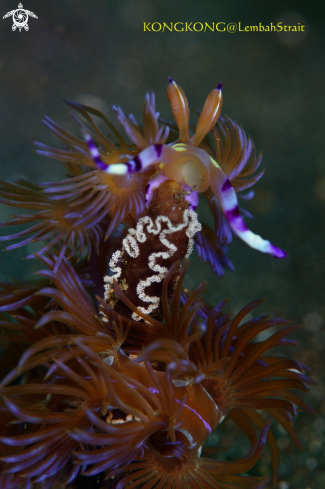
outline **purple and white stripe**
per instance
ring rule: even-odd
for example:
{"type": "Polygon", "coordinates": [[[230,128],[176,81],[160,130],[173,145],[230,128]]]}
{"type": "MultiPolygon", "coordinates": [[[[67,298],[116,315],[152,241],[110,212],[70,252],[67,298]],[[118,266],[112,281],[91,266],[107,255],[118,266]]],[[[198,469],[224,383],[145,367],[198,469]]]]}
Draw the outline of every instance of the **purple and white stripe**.
{"type": "Polygon", "coordinates": [[[91,137],[87,132],[84,136],[86,141],[92,158],[97,167],[101,170],[104,171],[107,169],[107,165],[101,160],[100,154],[94,142],[91,137]]]}
{"type": "Polygon", "coordinates": [[[256,234],[249,230],[240,214],[236,192],[232,186],[230,181],[218,165],[215,163],[212,168],[211,177],[211,188],[218,199],[231,228],[234,232],[238,236],[251,247],[264,253],[268,253],[277,258],[285,258],[287,253],[275,246],[269,241],[256,234]]]}
{"type": "Polygon", "coordinates": [[[90,135],[85,132],[85,140],[87,143],[91,157],[98,169],[106,173],[116,175],[123,175],[135,173],[145,169],[161,161],[164,145],[160,144],[156,144],[148,147],[132,159],[125,163],[106,164],[101,158],[99,151],[90,135]]]}
{"type": "MultiPolygon", "coordinates": [[[[269,253],[277,258],[284,258],[286,253],[258,235],[249,230],[240,214],[236,193],[229,179],[216,162],[210,157],[210,185],[214,194],[218,199],[224,214],[226,217],[232,230],[236,234],[251,247],[265,253],[269,253]]],[[[139,153],[137,156],[125,163],[118,163],[107,165],[101,159],[100,154],[90,135],[86,133],[85,138],[88,145],[91,156],[94,162],[98,168],[108,174],[123,175],[135,173],[164,162],[172,161],[176,148],[172,148],[166,145],[158,144],[149,146],[139,153]]],[[[152,197],[154,190],[167,178],[160,174],[151,179],[146,190],[146,205],[148,205],[152,197]]],[[[196,192],[192,192],[187,199],[193,209],[197,206],[198,196],[196,192]]]]}

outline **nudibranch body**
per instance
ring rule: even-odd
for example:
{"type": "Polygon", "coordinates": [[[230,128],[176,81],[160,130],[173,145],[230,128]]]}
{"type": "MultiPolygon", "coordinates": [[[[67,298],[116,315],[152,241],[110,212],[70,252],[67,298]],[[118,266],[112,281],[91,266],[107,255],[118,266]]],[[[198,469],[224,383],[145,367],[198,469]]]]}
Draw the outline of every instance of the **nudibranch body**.
{"type": "Polygon", "coordinates": [[[151,168],[156,171],[148,182],[146,193],[148,205],[153,190],[164,181],[173,180],[195,192],[204,193],[210,188],[214,196],[218,201],[223,212],[233,232],[250,246],[262,252],[271,254],[277,258],[284,258],[286,253],[268,241],[255,234],[249,230],[240,214],[236,192],[227,175],[211,155],[202,148],[198,147],[206,135],[215,125],[221,112],[222,100],[221,84],[209,94],[198,120],[195,133],[189,138],[189,110],[187,100],[183,91],[175,82],[170,79],[167,89],[167,93],[179,131],[179,137],[177,141],[170,144],[151,144],[133,158],[129,156],[128,161],[108,164],[102,160],[99,151],[88,133],[84,134],[93,161],[100,170],[111,175],[128,175],[146,171],[151,168]]]}
{"type": "MultiPolygon", "coordinates": [[[[181,191],[187,192],[188,207],[193,210],[197,207],[200,193],[206,198],[214,218],[215,229],[211,231],[207,225],[195,237],[195,246],[200,257],[211,265],[213,271],[220,276],[224,275],[223,267],[234,268],[226,253],[226,245],[231,244],[233,232],[254,248],[283,259],[284,252],[248,229],[242,217],[247,211],[238,208],[237,193],[249,188],[259,180],[264,171],[254,174],[261,162],[261,155],[257,156],[255,146],[242,127],[228,117],[220,117],[222,102],[221,84],[210,92],[195,127],[189,123],[189,107],[183,89],[170,79],[167,89],[167,93],[176,124],[160,119],[155,104],[155,97],[153,91],[145,96],[143,112],[143,124],[137,122],[133,115],[126,116],[120,107],[112,106],[117,118],[132,143],[127,142],[105,115],[95,109],[68,100],[69,112],[85,136],[83,140],[61,128],[47,116],[43,116],[43,122],[64,144],[64,148],[55,148],[36,142],[37,153],[63,162],[69,173],[69,179],[57,182],[46,182],[31,186],[20,180],[14,184],[0,182],[0,202],[15,207],[27,207],[37,212],[18,215],[13,220],[0,223],[0,228],[13,225],[28,224],[28,228],[16,233],[0,237],[0,241],[23,238],[23,240],[5,249],[12,249],[49,238],[48,244],[37,253],[42,255],[56,245],[60,252],[57,268],[63,256],[72,257],[78,249],[81,255],[87,248],[89,260],[92,252],[91,241],[95,242],[97,250],[101,233],[107,240],[120,224],[124,230],[130,226],[135,227],[139,219],[147,214],[158,188],[167,181],[177,183],[181,191]],[[99,118],[111,132],[108,136],[99,128],[92,116],[99,118]],[[83,123],[79,115],[89,124],[83,123]],[[111,137],[115,137],[116,143],[112,142],[111,137]]],[[[246,199],[251,198],[253,192],[241,196],[246,199]]]]}

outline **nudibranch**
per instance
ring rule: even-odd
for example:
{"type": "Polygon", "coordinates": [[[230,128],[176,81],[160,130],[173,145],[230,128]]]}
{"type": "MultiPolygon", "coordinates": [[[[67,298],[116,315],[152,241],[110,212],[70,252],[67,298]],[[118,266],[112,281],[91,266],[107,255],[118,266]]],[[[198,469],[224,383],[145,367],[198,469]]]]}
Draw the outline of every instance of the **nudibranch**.
{"type": "MultiPolygon", "coordinates": [[[[148,205],[152,194],[152,188],[157,188],[163,181],[173,180],[198,193],[206,192],[210,188],[214,196],[218,201],[225,216],[233,232],[250,246],[264,253],[268,253],[278,258],[284,258],[287,253],[248,229],[241,215],[235,190],[229,179],[215,159],[199,146],[207,134],[215,125],[220,115],[222,104],[222,84],[220,83],[217,88],[212,90],[208,96],[198,120],[195,132],[190,138],[189,133],[189,108],[187,99],[182,89],[170,78],[167,93],[173,114],[179,130],[179,138],[171,144],[152,144],[141,151],[134,157],[130,157],[124,162],[112,162],[108,164],[102,159],[98,149],[89,133],[85,133],[85,138],[93,161],[99,170],[110,175],[130,175],[144,172],[151,168],[156,171],[148,181],[146,193],[148,205]]],[[[119,109],[115,108],[119,118],[119,109]]]]}
{"type": "Polygon", "coordinates": [[[20,179],[14,183],[0,182],[0,203],[36,211],[16,216],[0,226],[28,224],[29,228],[1,239],[25,238],[10,249],[44,239],[49,242],[35,255],[46,267],[37,281],[15,284],[0,284],[0,325],[5,334],[3,363],[8,371],[0,383],[0,489],[27,489],[36,484],[45,487],[63,485],[84,486],[83,476],[90,476],[86,487],[165,489],[247,489],[262,489],[267,482],[264,476],[239,476],[255,466],[266,441],[271,449],[274,486],[279,462],[279,452],[275,437],[264,416],[273,418],[300,447],[300,441],[290,421],[299,408],[313,412],[312,408],[291,390],[305,391],[314,382],[304,373],[310,370],[298,362],[269,354],[269,349],[297,343],[284,337],[298,328],[284,320],[267,316],[246,318],[263,300],[252,301],[232,317],[222,312],[227,299],[212,308],[201,299],[204,283],[190,293],[182,286],[188,263],[181,269],[181,261],[189,256],[195,242],[201,256],[221,276],[222,265],[231,266],[225,257],[225,245],[231,243],[232,231],[254,248],[282,259],[285,253],[249,230],[244,223],[235,193],[253,186],[264,173],[254,174],[261,161],[251,140],[236,122],[220,116],[222,101],[221,84],[209,94],[195,128],[189,122],[189,107],[183,90],[170,79],[167,92],[176,124],[159,119],[153,92],[145,96],[143,125],[114,106],[117,118],[132,143],[127,143],[105,116],[95,109],[68,101],[70,114],[82,130],[83,139],[73,136],[45,116],[43,121],[64,143],[63,149],[49,147],[39,143],[37,152],[63,162],[70,175],[65,181],[36,184],[20,179]],[[235,462],[205,458],[207,436],[227,417],[243,430],[251,445],[248,455],[235,462]],[[195,210],[201,193],[207,198],[215,223],[214,231],[199,222],[195,210]],[[98,296],[87,287],[101,285],[109,258],[110,273],[105,278],[105,295],[98,296]],[[90,113],[103,121],[117,140],[114,144],[99,128],[90,113]],[[97,249],[99,257],[90,256],[93,248],[97,249]],[[259,335],[266,332],[268,337],[256,341],[259,335]],[[81,121],[75,112],[79,113],[88,125],[81,121]],[[84,263],[91,258],[90,268],[84,263]]]}
{"type": "MultiPolygon", "coordinates": [[[[242,127],[228,117],[221,117],[222,93],[220,83],[208,96],[195,128],[189,122],[189,106],[183,90],[171,79],[166,89],[176,124],[161,119],[156,109],[154,92],[145,95],[142,123],[137,122],[133,115],[126,116],[120,107],[112,106],[117,118],[131,143],[127,142],[105,115],[93,108],[66,100],[71,116],[85,136],[81,139],[63,129],[45,115],[41,121],[65,144],[63,148],[52,147],[36,141],[36,153],[62,161],[68,171],[68,179],[56,182],[45,182],[33,185],[21,179],[12,184],[0,181],[0,202],[13,207],[33,209],[34,213],[16,215],[9,221],[0,223],[0,227],[27,224],[27,228],[16,233],[0,237],[0,242],[23,237],[21,241],[6,248],[8,250],[46,239],[48,243],[38,253],[43,255],[55,246],[60,250],[57,267],[64,256],[70,258],[86,251],[90,260],[93,247],[98,250],[101,233],[108,239],[120,224],[125,228],[135,226],[140,218],[146,215],[158,188],[166,181],[177,183],[182,190],[188,192],[188,206],[192,211],[198,204],[200,194],[207,198],[215,223],[214,232],[207,227],[196,233],[194,240],[199,256],[210,264],[214,272],[222,276],[224,267],[234,268],[226,253],[226,246],[232,241],[232,232],[254,248],[279,258],[285,257],[285,252],[250,231],[241,216],[247,212],[239,208],[236,193],[249,188],[259,180],[263,172],[253,175],[261,163],[261,156],[256,156],[255,146],[242,127]],[[106,135],[97,124],[92,116],[98,117],[111,133],[106,135]]],[[[251,192],[242,198],[251,198],[251,192]]]]}

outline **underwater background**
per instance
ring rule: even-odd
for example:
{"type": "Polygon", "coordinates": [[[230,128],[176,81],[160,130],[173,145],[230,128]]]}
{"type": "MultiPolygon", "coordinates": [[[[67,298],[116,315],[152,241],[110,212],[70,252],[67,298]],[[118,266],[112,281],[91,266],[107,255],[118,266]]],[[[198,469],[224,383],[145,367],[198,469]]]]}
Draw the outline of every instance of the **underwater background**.
{"type": "MultiPolygon", "coordinates": [[[[263,150],[262,167],[267,171],[255,188],[255,198],[244,205],[254,216],[250,228],[287,251],[288,257],[283,261],[257,252],[237,240],[230,246],[228,255],[236,269],[234,273],[228,270],[221,280],[193,252],[186,284],[191,290],[200,282],[207,280],[205,299],[212,304],[229,297],[228,311],[234,314],[249,301],[264,297],[268,299],[255,313],[287,318],[303,326],[294,336],[301,344],[290,349],[290,356],[312,367],[317,385],[305,397],[317,410],[316,417],[306,413],[299,414],[295,425],[306,451],[300,453],[286,434],[278,430],[281,455],[278,489],[322,489],[325,485],[325,377],[324,373],[325,327],[324,277],[325,273],[325,118],[324,89],[325,83],[324,14],[323,2],[281,1],[199,0],[132,0],[108,1],[90,0],[46,1],[29,0],[22,5],[37,15],[38,19],[29,18],[29,32],[13,32],[11,19],[0,20],[0,179],[9,181],[20,175],[35,182],[59,180],[65,174],[60,163],[33,154],[31,141],[37,140],[55,146],[58,140],[40,123],[41,114],[45,113],[61,126],[79,136],[78,129],[69,116],[62,99],[74,100],[101,110],[115,123],[111,103],[119,104],[127,112],[140,119],[144,94],[151,89],[155,90],[158,109],[165,120],[172,117],[165,91],[169,75],[185,90],[191,107],[201,108],[208,92],[222,81],[224,100],[222,115],[228,115],[242,125],[251,136],[258,150],[263,150]],[[306,25],[306,31],[297,34],[265,32],[143,32],[143,22],[241,22],[242,26],[282,22],[288,25],[306,25]]],[[[42,247],[31,245],[14,251],[1,253],[0,282],[16,279],[28,280],[39,265],[36,260],[22,261],[23,257],[42,247]]],[[[232,447],[226,454],[234,459],[243,456],[249,446],[229,420],[212,434],[209,441],[210,446],[232,447]]],[[[270,455],[266,448],[259,463],[259,471],[270,473],[270,455]]],[[[1,16],[17,7],[18,1],[0,1],[1,16]]],[[[6,221],[14,210],[0,205],[0,221],[6,221]]],[[[210,216],[202,210],[200,220],[209,223],[210,216]]],[[[0,337],[0,349],[6,349],[5,337],[0,337]]]]}

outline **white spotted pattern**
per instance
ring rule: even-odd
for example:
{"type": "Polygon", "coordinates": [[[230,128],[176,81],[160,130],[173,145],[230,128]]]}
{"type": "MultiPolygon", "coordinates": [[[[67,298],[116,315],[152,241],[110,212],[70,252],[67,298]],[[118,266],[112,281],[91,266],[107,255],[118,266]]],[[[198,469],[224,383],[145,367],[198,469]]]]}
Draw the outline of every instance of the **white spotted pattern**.
{"type": "MultiPolygon", "coordinates": [[[[193,247],[193,236],[203,228],[197,219],[197,215],[192,209],[185,209],[183,216],[183,222],[174,225],[167,216],[161,215],[156,218],[154,223],[149,216],[145,216],[140,219],[137,224],[136,229],[129,229],[128,234],[123,241],[122,251],[118,251],[113,254],[109,264],[110,268],[114,275],[105,277],[104,281],[109,285],[105,285],[105,299],[108,299],[110,289],[114,279],[117,280],[121,275],[121,269],[117,264],[124,251],[132,258],[136,258],[140,255],[139,243],[144,243],[147,239],[147,234],[157,235],[159,240],[167,249],[166,251],[156,252],[149,255],[148,260],[148,266],[155,274],[146,278],[145,280],[140,280],[137,286],[137,296],[144,302],[149,303],[148,307],[137,307],[142,313],[149,314],[159,307],[160,298],[155,296],[149,296],[145,293],[145,289],[153,283],[159,283],[164,279],[168,272],[167,268],[158,264],[156,261],[159,258],[167,260],[177,251],[177,247],[167,239],[167,236],[186,228],[185,234],[189,239],[186,258],[190,257],[193,247]],[[168,227],[162,228],[163,222],[168,227]]],[[[133,312],[132,319],[139,321],[142,318],[133,312]]]]}

